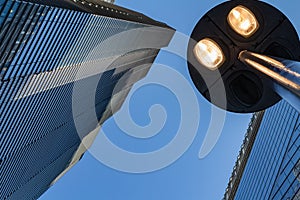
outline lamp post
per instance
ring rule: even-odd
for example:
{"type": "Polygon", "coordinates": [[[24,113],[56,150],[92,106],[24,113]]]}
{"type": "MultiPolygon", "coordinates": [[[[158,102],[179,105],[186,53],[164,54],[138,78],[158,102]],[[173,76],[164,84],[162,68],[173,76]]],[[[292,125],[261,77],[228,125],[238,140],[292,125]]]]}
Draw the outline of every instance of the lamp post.
{"type": "Polygon", "coordinates": [[[217,101],[211,102],[218,106],[229,111],[242,113],[255,112],[268,108],[277,102],[282,98],[286,100],[300,112],[300,62],[300,44],[298,36],[294,27],[287,17],[278,10],[270,5],[260,1],[254,1],[236,0],[223,3],[215,7],[202,17],[192,32],[188,48],[188,65],[190,74],[195,85],[200,92],[207,100],[211,101],[209,90],[220,81],[224,82],[225,90],[227,101],[226,105],[222,104],[217,101]],[[209,79],[209,83],[205,80],[209,79]]]}
{"type": "Polygon", "coordinates": [[[289,60],[284,60],[280,58],[273,58],[255,53],[246,51],[242,51],[239,56],[239,60],[243,62],[246,65],[255,69],[268,76],[273,82],[271,86],[272,89],[283,98],[299,112],[300,112],[300,62],[293,61],[289,60]]]}

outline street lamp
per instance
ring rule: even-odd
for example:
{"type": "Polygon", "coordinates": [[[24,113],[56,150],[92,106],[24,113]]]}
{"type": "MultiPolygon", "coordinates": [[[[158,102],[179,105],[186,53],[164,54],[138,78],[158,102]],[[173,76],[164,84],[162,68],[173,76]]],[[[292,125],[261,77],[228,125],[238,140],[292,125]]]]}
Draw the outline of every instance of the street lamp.
{"type": "Polygon", "coordinates": [[[285,15],[275,8],[261,1],[237,0],[222,3],[211,10],[202,17],[195,27],[192,33],[188,48],[188,66],[191,77],[195,85],[200,92],[207,100],[212,101],[209,92],[218,82],[224,82],[227,104],[216,101],[212,102],[217,106],[232,112],[246,113],[259,111],[267,108],[278,102],[282,97],[300,111],[300,64],[296,61],[300,61],[300,42],[296,31],[292,24],[285,15]]]}

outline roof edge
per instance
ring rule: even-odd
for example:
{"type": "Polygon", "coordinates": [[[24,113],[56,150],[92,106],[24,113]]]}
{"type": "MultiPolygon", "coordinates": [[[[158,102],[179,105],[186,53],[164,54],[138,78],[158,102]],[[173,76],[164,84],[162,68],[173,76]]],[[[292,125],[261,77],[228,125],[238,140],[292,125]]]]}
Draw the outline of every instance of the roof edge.
{"type": "Polygon", "coordinates": [[[131,10],[100,0],[23,0],[24,2],[28,2],[36,4],[62,8],[72,10],[89,13],[104,16],[115,18],[141,23],[157,26],[174,30],[176,30],[164,23],[155,20],[141,13],[131,10]]]}

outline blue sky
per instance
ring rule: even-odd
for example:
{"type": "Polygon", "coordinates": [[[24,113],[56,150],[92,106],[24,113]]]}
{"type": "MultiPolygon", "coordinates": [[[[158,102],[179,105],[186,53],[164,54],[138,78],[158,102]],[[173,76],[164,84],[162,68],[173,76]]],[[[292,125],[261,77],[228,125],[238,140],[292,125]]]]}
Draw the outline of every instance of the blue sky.
{"type": "MultiPolygon", "coordinates": [[[[199,127],[194,141],[188,150],[177,161],[165,168],[150,173],[138,174],[125,173],[109,168],[94,158],[88,151],[81,161],[43,195],[40,199],[44,200],[61,199],[90,199],[121,200],[125,199],[136,200],[151,200],[156,199],[177,200],[222,199],[225,190],[238,153],[251,115],[227,113],[223,131],[215,147],[205,158],[199,159],[198,154],[208,128],[211,105],[196,92],[200,113],[199,127]]],[[[154,85],[146,85],[135,92],[129,102],[132,118],[138,124],[146,126],[149,122],[148,109],[155,104],[160,104],[164,106],[168,116],[165,126],[158,135],[148,140],[140,140],[125,136],[116,124],[113,119],[108,120],[103,127],[104,132],[111,134],[109,139],[119,146],[129,151],[141,152],[152,151],[163,146],[175,136],[180,118],[180,110],[178,106],[178,102],[174,96],[168,89],[154,85]]],[[[211,0],[188,0],[184,1],[174,0],[153,0],[149,1],[133,0],[116,0],[116,4],[141,12],[155,19],[166,23],[182,33],[189,35],[200,18],[210,9],[223,1],[211,0]]],[[[162,52],[156,62],[169,66],[179,72],[190,82],[190,79],[185,61],[167,52],[162,52]]],[[[296,27],[300,27],[299,15],[298,11],[299,5],[290,4],[286,1],[270,0],[268,2],[281,10],[289,17],[296,27]]],[[[148,76],[158,76],[157,70],[152,70],[148,76]]]]}

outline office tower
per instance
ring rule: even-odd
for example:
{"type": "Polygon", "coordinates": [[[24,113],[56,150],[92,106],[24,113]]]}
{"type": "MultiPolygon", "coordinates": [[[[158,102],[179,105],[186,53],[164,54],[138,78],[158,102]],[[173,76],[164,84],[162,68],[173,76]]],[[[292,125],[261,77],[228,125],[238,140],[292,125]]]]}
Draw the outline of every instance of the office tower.
{"type": "Polygon", "coordinates": [[[254,114],[249,127],[230,180],[224,198],[225,200],[234,199],[238,200],[267,199],[273,199],[296,200],[300,199],[300,125],[300,114],[284,101],[282,101],[266,111],[254,114]]]}
{"type": "Polygon", "coordinates": [[[168,44],[175,30],[162,23],[153,20],[139,13],[101,1],[55,0],[0,0],[0,139],[0,199],[36,199],[53,184],[80,159],[86,150],[91,144],[101,124],[115,112],[119,109],[134,83],[146,75],[160,49],[168,44]],[[74,96],[74,88],[77,84],[86,90],[78,91],[74,96]],[[93,105],[85,104],[83,99],[94,99],[93,105]],[[88,113],[95,113],[97,121],[89,119],[88,113]],[[80,129],[76,126],[76,121],[82,121],[80,129]],[[95,91],[88,89],[96,82],[95,91]],[[85,145],[80,141],[86,141],[85,145]]]}

